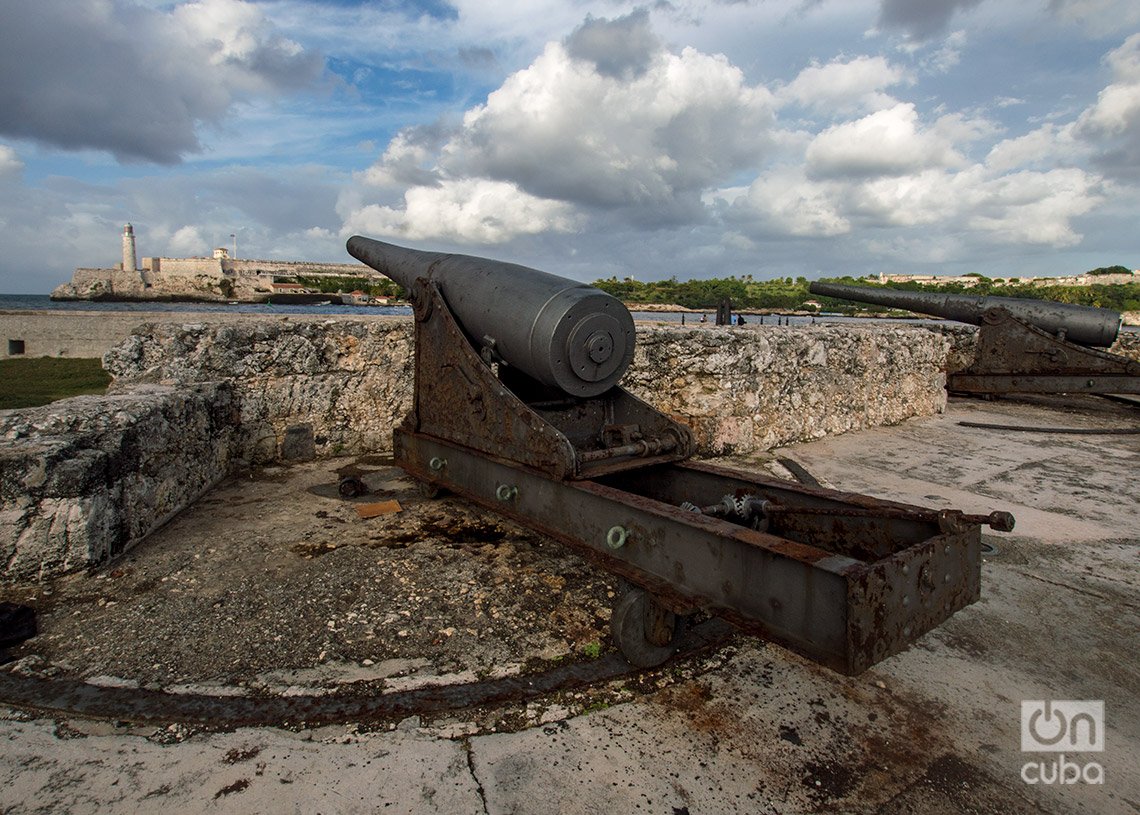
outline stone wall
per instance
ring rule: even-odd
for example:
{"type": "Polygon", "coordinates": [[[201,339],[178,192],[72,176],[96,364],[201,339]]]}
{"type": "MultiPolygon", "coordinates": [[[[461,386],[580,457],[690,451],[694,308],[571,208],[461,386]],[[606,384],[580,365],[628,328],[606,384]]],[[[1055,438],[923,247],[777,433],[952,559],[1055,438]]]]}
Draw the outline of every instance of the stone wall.
{"type": "Polygon", "coordinates": [[[1130,359],[1140,362],[1140,332],[1129,331],[1127,332],[1122,332],[1112,347],[1106,350],[1112,353],[1127,357],[1130,359]]]}
{"type": "Polygon", "coordinates": [[[309,426],[318,456],[391,449],[391,431],[410,408],[412,388],[412,322],[409,318],[368,317],[300,321],[289,319],[250,319],[230,322],[156,323],[143,325],[104,357],[104,367],[115,379],[112,389],[124,389],[138,383],[184,384],[224,380],[232,383],[239,407],[239,426],[235,437],[236,457],[258,464],[278,459],[288,427],[309,426]]]}
{"type": "MultiPolygon", "coordinates": [[[[124,341],[142,323],[179,319],[180,315],[157,311],[93,311],[75,310],[9,311],[0,311],[0,358],[9,357],[9,340],[24,344],[22,356],[33,357],[100,358],[107,352],[124,341]]],[[[207,314],[192,315],[196,319],[207,318],[212,322],[225,324],[241,320],[249,320],[251,316],[233,312],[215,312],[207,314]]]]}
{"type": "Polygon", "coordinates": [[[284,261],[226,258],[221,261],[223,269],[228,272],[241,274],[262,273],[293,276],[300,275],[324,275],[362,277],[379,277],[378,273],[364,264],[356,261],[348,263],[328,263],[297,261],[284,261]]]}
{"type": "Polygon", "coordinates": [[[225,382],[179,387],[148,386],[115,396],[70,398],[41,408],[0,412],[0,581],[34,580],[99,564],[139,542],[231,472],[236,403],[232,387],[225,382]]]}
{"type": "Polygon", "coordinates": [[[943,411],[946,402],[944,368],[949,343],[939,335],[921,328],[877,325],[818,325],[799,327],[752,326],[727,329],[704,327],[640,327],[634,363],[622,383],[638,396],[694,427],[701,455],[744,453],[872,426],[898,423],[908,418],[943,411]]]}
{"type": "MultiPolygon", "coordinates": [[[[752,451],[864,427],[893,423],[942,410],[945,404],[943,368],[949,343],[938,334],[917,327],[847,326],[753,327],[740,328],[639,326],[636,356],[623,384],[637,395],[694,427],[702,454],[752,451]]],[[[183,383],[231,379],[241,404],[240,455],[256,463],[277,458],[288,426],[310,424],[318,455],[391,449],[391,429],[410,408],[412,388],[412,321],[403,317],[316,321],[252,321],[221,326],[211,323],[145,325],[105,357],[104,364],[121,388],[136,382],[183,383]]]]}
{"type": "MultiPolygon", "coordinates": [[[[314,320],[245,317],[214,320],[154,323],[141,326],[104,356],[104,365],[115,378],[110,396],[74,398],[35,410],[0,412],[0,520],[1,581],[34,579],[98,564],[133,545],[223,476],[250,463],[265,463],[285,458],[390,451],[392,430],[409,409],[412,395],[413,323],[409,318],[375,317],[314,320]]],[[[749,326],[740,328],[639,326],[637,354],[624,383],[632,392],[694,427],[701,454],[743,453],[940,411],[945,405],[942,370],[950,343],[941,334],[917,327],[845,326],[801,327],[749,326]]]]}

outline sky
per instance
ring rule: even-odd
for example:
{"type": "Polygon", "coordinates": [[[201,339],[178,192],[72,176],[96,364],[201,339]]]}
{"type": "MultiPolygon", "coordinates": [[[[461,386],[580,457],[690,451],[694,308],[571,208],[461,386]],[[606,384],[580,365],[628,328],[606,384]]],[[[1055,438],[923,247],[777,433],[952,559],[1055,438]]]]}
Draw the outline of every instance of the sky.
{"type": "Polygon", "coordinates": [[[121,226],[133,223],[140,256],[207,256],[220,245],[248,258],[350,262],[343,243],[353,233],[433,251],[461,252],[517,262],[584,281],[614,276],[650,280],[752,275],[756,279],[879,274],[1065,275],[1116,264],[1140,268],[1140,4],[1132,0],[663,0],[647,3],[598,0],[1,0],[0,5],[0,293],[47,293],[80,266],[107,267],[121,259],[121,226]]]}

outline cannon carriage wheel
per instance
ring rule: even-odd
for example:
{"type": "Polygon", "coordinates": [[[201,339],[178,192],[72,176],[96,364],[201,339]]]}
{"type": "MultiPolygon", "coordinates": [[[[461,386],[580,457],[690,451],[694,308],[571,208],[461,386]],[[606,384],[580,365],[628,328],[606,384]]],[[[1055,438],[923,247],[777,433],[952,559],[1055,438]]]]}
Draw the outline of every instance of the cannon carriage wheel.
{"type": "Polygon", "coordinates": [[[639,588],[630,588],[615,605],[611,619],[611,634],[615,644],[629,663],[637,668],[651,668],[660,665],[673,655],[682,627],[682,618],[664,607],[648,592],[639,588]]]}

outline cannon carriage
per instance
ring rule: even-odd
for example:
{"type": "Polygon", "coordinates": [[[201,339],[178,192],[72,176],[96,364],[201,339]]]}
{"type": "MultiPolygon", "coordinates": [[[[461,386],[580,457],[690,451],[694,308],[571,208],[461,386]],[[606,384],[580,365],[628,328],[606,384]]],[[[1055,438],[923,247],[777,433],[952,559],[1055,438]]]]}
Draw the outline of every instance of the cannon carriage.
{"type": "Polygon", "coordinates": [[[623,303],[593,287],[522,266],[476,257],[416,251],[357,236],[348,240],[348,252],[409,291],[415,318],[415,384],[412,410],[394,434],[395,461],[429,489],[450,491],[567,544],[634,586],[616,602],[611,627],[615,642],[630,663],[648,668],[670,657],[683,619],[699,610],[722,617],[744,630],[779,643],[845,674],[855,674],[898,651],[980,596],[981,525],[1011,530],[1013,517],[1001,512],[983,516],[935,510],[777,480],[690,460],[697,449],[690,429],[624,390],[619,383],[633,356],[636,332],[623,303]]]}
{"type": "Polygon", "coordinates": [[[947,372],[947,388],[950,392],[978,395],[1038,393],[1140,394],[1140,363],[1103,350],[1113,345],[1121,328],[1121,314],[1113,310],[1044,300],[918,292],[863,286],[812,282],[808,291],[817,295],[885,306],[979,326],[977,349],[972,363],[964,370],[947,372]]]}

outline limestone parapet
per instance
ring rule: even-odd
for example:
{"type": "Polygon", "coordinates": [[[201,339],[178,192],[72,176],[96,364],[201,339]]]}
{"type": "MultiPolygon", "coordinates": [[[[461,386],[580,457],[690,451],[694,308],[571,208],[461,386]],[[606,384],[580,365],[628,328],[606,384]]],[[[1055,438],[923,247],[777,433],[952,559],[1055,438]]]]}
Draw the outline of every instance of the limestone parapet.
{"type": "MultiPolygon", "coordinates": [[[[107,397],[81,397],[26,411],[0,412],[0,516],[3,520],[0,554],[7,566],[0,580],[32,579],[95,565],[134,545],[217,480],[252,463],[268,463],[304,455],[329,456],[391,451],[392,430],[411,406],[413,322],[406,318],[369,317],[319,320],[261,319],[186,322],[181,321],[144,324],[104,356],[104,366],[116,378],[107,397]]],[[[939,333],[920,328],[868,325],[740,328],[639,326],[637,355],[623,383],[629,390],[694,427],[702,455],[751,453],[794,442],[934,413],[945,408],[944,368],[951,343],[939,333]]]]}

